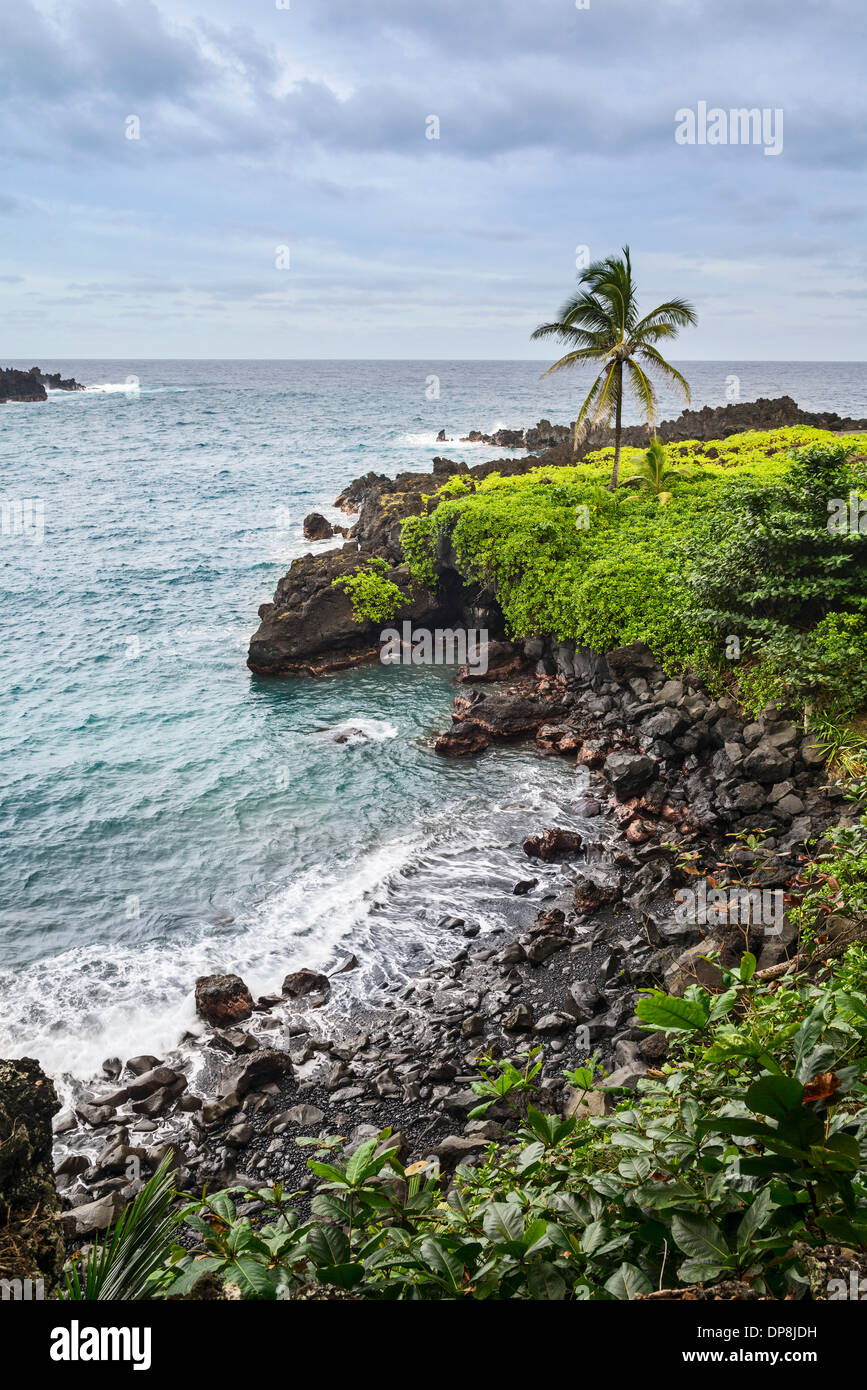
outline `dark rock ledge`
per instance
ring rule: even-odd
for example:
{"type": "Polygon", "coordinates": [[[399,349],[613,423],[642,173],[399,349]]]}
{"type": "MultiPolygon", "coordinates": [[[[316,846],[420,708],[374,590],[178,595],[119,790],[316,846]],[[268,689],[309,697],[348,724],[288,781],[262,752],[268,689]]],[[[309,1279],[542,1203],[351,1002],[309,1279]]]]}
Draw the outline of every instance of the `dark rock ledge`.
{"type": "Polygon", "coordinates": [[[59,373],[50,374],[42,372],[40,368],[34,366],[26,372],[11,368],[0,368],[0,403],[15,402],[38,402],[47,400],[47,389],[69,391],[85,390],[84,386],[72,378],[62,379],[59,373]]]}
{"type": "MultiPolygon", "coordinates": [[[[802,424],[833,431],[858,431],[867,429],[867,420],[840,416],[835,412],[810,412],[802,410],[790,396],[773,399],[760,398],[754,401],[733,403],[720,407],[705,406],[697,410],[685,409],[676,420],[663,421],[655,432],[664,443],[692,440],[706,441],[720,439],[745,430],[765,430],[802,424]]],[[[501,429],[490,435],[474,430],[459,441],[450,440],[443,429],[438,436],[438,442],[482,443],[500,448],[537,450],[572,446],[575,425],[554,425],[544,418],[536,426],[526,429],[501,429]]],[[[579,455],[613,444],[613,431],[605,425],[585,430],[580,439],[579,455]]],[[[648,425],[627,426],[622,433],[623,445],[642,447],[649,443],[651,433],[648,425]]]]}

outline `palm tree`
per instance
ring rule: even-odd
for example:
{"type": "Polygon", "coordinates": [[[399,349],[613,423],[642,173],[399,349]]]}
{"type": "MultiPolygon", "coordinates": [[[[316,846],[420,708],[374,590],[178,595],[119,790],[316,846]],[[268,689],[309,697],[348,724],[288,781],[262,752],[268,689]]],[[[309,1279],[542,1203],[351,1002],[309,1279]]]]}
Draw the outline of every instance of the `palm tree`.
{"type": "Polygon", "coordinates": [[[659,438],[654,438],[644,456],[637,465],[636,472],[624,480],[625,485],[632,483],[648,489],[664,506],[672,495],[667,486],[684,473],[682,469],[668,467],[665,449],[659,438]]]}
{"type": "Polygon", "coordinates": [[[656,390],[645,369],[655,369],[679,386],[689,402],[689,386],[679,372],[664,359],[654,344],[676,336],[680,328],[698,322],[693,306],[684,299],[671,299],[640,318],[628,246],[624,246],[622,257],[611,256],[590,264],[580,277],[577,292],[564,304],[556,321],[539,326],[532,335],[532,339],[556,338],[571,348],[544,375],[585,362],[602,363],[602,367],[581,408],[575,427],[575,452],[584,426],[602,421],[609,425],[613,414],[615,422],[615,454],[610,490],[616,489],[619,473],[624,376],[644,409],[645,418],[653,428],[657,413],[656,390]]]}

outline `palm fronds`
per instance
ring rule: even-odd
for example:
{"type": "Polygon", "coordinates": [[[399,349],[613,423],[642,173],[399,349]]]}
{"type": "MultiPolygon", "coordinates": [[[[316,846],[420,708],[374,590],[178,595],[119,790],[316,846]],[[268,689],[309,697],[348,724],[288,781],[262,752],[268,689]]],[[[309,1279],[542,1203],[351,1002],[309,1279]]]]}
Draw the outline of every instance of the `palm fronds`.
{"type": "Polygon", "coordinates": [[[656,423],[657,401],[655,389],[645,368],[654,368],[678,387],[689,401],[689,388],[683,376],[661,356],[654,344],[675,337],[681,328],[697,323],[695,311],[689,301],[679,298],[666,301],[640,318],[629,247],[624,245],[621,256],[611,256],[591,263],[580,276],[576,293],[562,305],[557,320],[540,325],[532,335],[533,340],[555,338],[571,349],[548,369],[547,374],[590,361],[598,364],[598,375],[580,409],[575,427],[575,447],[577,451],[582,426],[615,420],[615,453],[610,489],[617,487],[621,447],[621,418],[624,390],[624,367],[627,382],[640,403],[645,418],[652,427],[656,423]]]}
{"type": "Polygon", "coordinates": [[[69,1301],[120,1300],[146,1300],[155,1292],[150,1278],[167,1256],[179,1217],[171,1211],[175,1195],[171,1165],[172,1156],[170,1151],[164,1156],[151,1178],[131,1204],[127,1206],[111,1232],[110,1228],[102,1245],[95,1243],[78,1264],[74,1263],[65,1270],[66,1289],[60,1296],[69,1301]]]}
{"type": "Polygon", "coordinates": [[[624,480],[624,486],[633,483],[646,488],[656,496],[663,505],[670,499],[671,494],[668,487],[684,470],[666,467],[667,460],[664,447],[658,439],[654,438],[644,457],[637,466],[636,472],[624,480]]]}

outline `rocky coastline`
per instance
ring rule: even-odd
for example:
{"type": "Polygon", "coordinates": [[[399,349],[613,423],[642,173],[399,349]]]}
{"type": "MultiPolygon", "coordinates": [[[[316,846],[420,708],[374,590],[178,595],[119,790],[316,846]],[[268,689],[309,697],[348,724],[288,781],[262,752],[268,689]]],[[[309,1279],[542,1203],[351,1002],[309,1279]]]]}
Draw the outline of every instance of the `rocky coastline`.
{"type": "Polygon", "coordinates": [[[0,368],[0,403],[25,403],[46,401],[49,390],[72,392],[85,390],[84,386],[73,378],[62,379],[60,373],[43,373],[39,367],[35,366],[26,371],[10,368],[0,368]]]}
{"type": "MultiPolygon", "coordinates": [[[[802,410],[790,396],[773,399],[762,398],[748,402],[736,402],[720,407],[705,406],[698,410],[685,409],[677,419],[662,421],[654,433],[664,443],[697,440],[702,441],[718,439],[749,429],[774,429],[800,424],[838,432],[863,431],[867,426],[867,420],[841,416],[834,412],[810,412],[802,410]]],[[[449,438],[443,428],[437,437],[437,443],[455,442],[490,445],[499,448],[538,450],[571,447],[574,438],[575,422],[568,425],[554,425],[544,418],[536,426],[526,429],[500,429],[489,435],[474,429],[458,441],[449,438]]],[[[578,457],[613,443],[613,431],[606,426],[586,428],[579,436],[578,457]]],[[[624,427],[621,440],[625,446],[646,447],[652,436],[648,425],[624,427]]]]}
{"type": "MultiPolygon", "coordinates": [[[[528,870],[513,886],[507,929],[485,935],[470,916],[441,922],[455,948],[363,1005],[342,988],[356,964],[351,956],[330,976],[308,969],[287,975],[278,994],[255,999],[238,975],[215,975],[198,980],[195,997],[201,1027],[169,1055],[105,1060],[103,1080],[78,1084],[70,1105],[54,1117],[54,1145],[62,1231],[70,1248],[108,1227],[171,1146],[182,1189],[281,1181],[302,1189],[311,1186],[300,1136],[342,1133],[358,1141],[391,1127],[407,1160],[436,1159],[445,1173],[482,1155],[492,1139],[508,1141],[509,1111],[498,1106],[479,1121],[468,1117],[479,1098],[470,1090],[478,1055],[510,1056],[539,1043],[545,1050],[541,1100],[554,1112],[573,1114],[576,1099],[561,1072],[596,1050],[608,1074],[604,1085],[631,1088],[667,1055],[665,1036],[641,1029],[634,1014],[636,990],[658,984],[677,994],[696,980],[714,985],[719,969],[703,959],[712,948],[726,965],[751,948],[761,970],[775,970],[795,953],[791,928],[681,920],[674,891],[705,876],[722,889],[750,887],[796,895],[809,841],[843,819],[842,791],[827,785],[820,752],[778,708],[745,723],[726,699],[713,700],[696,684],[668,679],[640,644],[601,656],[525,645],[522,677],[456,696],[452,734],[469,723],[490,741],[532,737],[540,756],[568,758],[580,772],[575,812],[595,828],[585,837],[555,825],[528,824],[523,848],[528,870]],[[759,852],[743,850],[732,837],[760,826],[770,831],[759,852]]],[[[586,1099],[591,1113],[604,1113],[612,1098],[596,1090],[586,1099]]],[[[11,1073],[34,1063],[4,1063],[11,1073]]],[[[0,1120],[9,1082],[0,1087],[0,1120]]]]}
{"type": "MultiPolygon", "coordinates": [[[[378,658],[380,625],[356,619],[348,595],[333,584],[372,560],[386,562],[385,577],[407,596],[394,618],[397,625],[407,620],[420,627],[484,628],[495,641],[504,635],[503,620],[492,591],[464,579],[454,557],[444,549],[437,557],[438,591],[412,585],[399,541],[404,519],[426,510],[427,498],[453,476],[479,481],[493,473],[516,477],[538,467],[557,468],[573,463],[572,428],[543,422],[526,433],[523,447],[539,451],[493,459],[472,466],[440,456],[434,456],[431,473],[404,472],[393,478],[372,472],[354,480],[335,498],[335,509],[358,518],[351,527],[335,526],[316,512],[304,519],[305,536],[316,541],[343,536],[343,545],[299,557],[279,581],[272,602],[259,606],[260,625],[250,640],[247,665],[261,676],[321,675],[378,658]]],[[[769,429],[803,423],[834,430],[867,429],[867,421],[844,419],[833,413],[811,414],[801,410],[790,397],[683,412],[677,421],[663,423],[659,432],[662,439],[715,439],[749,429],[769,429]]],[[[583,442],[577,457],[611,442],[609,431],[595,432],[583,442]]],[[[624,430],[624,444],[646,444],[648,436],[645,426],[624,430]]],[[[498,447],[519,447],[501,434],[479,438],[498,447]]]]}
{"type": "MultiPolygon", "coordinates": [[[[503,740],[532,740],[540,757],[567,759],[576,771],[575,816],[590,828],[584,835],[561,825],[527,823],[523,847],[527,874],[515,880],[498,932],[483,932],[470,913],[439,923],[453,947],[363,1002],[351,997],[352,955],[328,975],[308,969],[287,974],[278,993],[255,999],[239,976],[218,973],[196,981],[197,1025],[169,1055],[105,1059],[102,1078],[74,1084],[62,1111],[51,1082],[32,1061],[6,1062],[0,1075],[0,1145],[17,1135],[12,1161],[0,1169],[0,1197],[27,1227],[27,1200],[36,1190],[48,1231],[35,1245],[13,1234],[0,1255],[0,1277],[56,1277],[58,1221],[67,1249],[75,1249],[111,1224],[170,1150],[180,1190],[281,1181],[293,1189],[313,1186],[297,1137],[347,1133],[355,1143],[391,1128],[405,1160],[435,1160],[445,1173],[482,1156],[491,1140],[509,1141],[510,1111],[499,1105],[473,1120],[475,1059],[544,1047],[541,1103],[554,1112],[571,1115],[578,1101],[561,1072],[596,1051],[607,1073],[604,1085],[631,1089],[667,1057],[666,1037],[638,1026],[635,991],[657,984],[679,994],[693,981],[714,985],[719,968],[703,959],[711,949],[728,965],[750,948],[761,971],[778,971],[798,950],[791,925],[679,914],[676,891],[704,881],[722,892],[768,891],[796,901],[810,843],[847,818],[842,790],[828,781],[821,750],[784,709],[769,705],[757,719],[744,719],[728,698],[713,698],[696,680],[669,678],[641,643],[602,654],[545,639],[507,642],[494,594],[463,580],[450,554],[441,554],[439,591],[413,591],[399,546],[400,522],[418,509],[432,476],[407,473],[392,479],[373,473],[348,485],[335,505],[359,516],[343,546],[296,560],[261,613],[248,664],[261,675],[316,674],[378,656],[378,631],[353,619],[348,598],[331,584],[369,555],[383,559],[408,600],[397,620],[488,628],[490,661],[483,680],[471,669],[460,670],[451,726],[437,737],[437,751],[446,757],[476,757],[503,740]],[[54,1185],[46,1175],[52,1137],[53,1128],[54,1185]],[[757,849],[748,839],[759,827],[767,833],[757,849]]],[[[475,468],[435,459],[432,480],[537,467],[539,457],[485,463],[475,468]]],[[[613,1099],[599,1088],[588,1093],[585,1113],[605,1113],[613,1099]]]]}

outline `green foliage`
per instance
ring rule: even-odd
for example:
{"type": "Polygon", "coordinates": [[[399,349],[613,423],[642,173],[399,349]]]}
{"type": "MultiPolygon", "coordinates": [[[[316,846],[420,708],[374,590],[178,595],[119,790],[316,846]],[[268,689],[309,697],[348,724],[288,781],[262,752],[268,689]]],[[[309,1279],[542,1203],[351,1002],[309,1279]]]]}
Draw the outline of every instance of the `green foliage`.
{"type": "MultiPolygon", "coordinates": [[[[755,976],[755,959],[747,954],[736,971],[724,970],[719,994],[695,986],[680,1000],[656,990],[645,992],[637,1011],[648,1029],[665,1029],[673,1041],[669,1060],[611,1115],[580,1119],[542,1113],[534,1103],[541,1056],[535,1048],[517,1065],[483,1057],[476,1091],[484,1102],[512,1102],[518,1127],[511,1144],[492,1145],[478,1167],[460,1169],[445,1199],[435,1170],[425,1162],[403,1167],[386,1131],[344,1156],[344,1140],[298,1140],[316,1150],[308,1165],[320,1184],[304,1221],[280,1186],[253,1193],[220,1193],[189,1204],[181,1215],[201,1249],[174,1248],[160,1275],[163,1292],[182,1295],[206,1272],[236,1286],[245,1298],[284,1298],[311,1283],[330,1284],[368,1300],[628,1300],[659,1288],[737,1278],[776,1298],[806,1292],[801,1249],[831,1242],[867,1249],[867,1195],[862,1156],[867,1139],[865,952],[856,945],[822,986],[798,976],[771,988],[755,976]],[[255,1206],[256,1212],[239,1215],[236,1194],[255,1206]]],[[[563,1075],[583,1094],[594,1082],[595,1061],[563,1075]]]]}
{"type": "Polygon", "coordinates": [[[639,463],[634,473],[624,479],[624,486],[632,484],[648,489],[663,506],[671,497],[669,489],[675,486],[682,473],[681,469],[667,467],[667,458],[664,446],[658,439],[654,438],[644,457],[639,463]]]}
{"type": "Polygon", "coordinates": [[[599,450],[572,467],[533,469],[521,477],[493,474],[477,482],[475,493],[455,496],[440,490],[432,511],[403,523],[402,545],[413,576],[430,585],[435,579],[437,557],[452,548],[466,577],[494,586],[512,636],[548,634],[602,651],[638,640],[645,641],[669,669],[694,669],[715,689],[736,682],[741,700],[754,710],[773,699],[816,707],[842,697],[854,710],[867,700],[867,535],[836,533],[828,527],[830,501],[867,488],[867,462],[858,455],[867,438],[840,439],[829,432],[798,426],[775,431],[747,432],[721,441],[672,443],[648,465],[647,451],[623,450],[624,473],[645,477],[647,485],[605,489],[613,451],[599,450]],[[740,640],[740,661],[729,661],[728,638],[740,640]],[[664,507],[657,500],[674,484],[664,507]]]}
{"type": "Polygon", "coordinates": [[[844,691],[856,709],[867,693],[867,680],[859,666],[867,649],[867,537],[858,532],[839,534],[828,528],[830,502],[867,482],[867,468],[851,442],[834,442],[797,451],[780,482],[771,486],[738,481],[723,491],[715,545],[704,554],[696,554],[690,581],[697,605],[696,618],[714,633],[720,645],[734,633],[756,665],[741,678],[740,695],[747,708],[760,708],[769,695],[787,702],[839,697],[844,691]]]}
{"type": "Polygon", "coordinates": [[[407,601],[404,592],[392,581],[387,578],[387,565],[383,559],[373,558],[349,575],[340,577],[332,581],[332,587],[338,587],[349,596],[354,619],[359,622],[367,620],[380,624],[389,621],[407,601]]]}
{"type": "Polygon", "coordinates": [[[846,789],[847,798],[856,804],[857,813],[853,823],[831,828],[826,834],[823,848],[805,868],[802,894],[791,915],[792,922],[798,927],[800,939],[806,943],[823,942],[827,935],[827,923],[830,918],[864,921],[867,913],[867,778],[863,775],[846,789]]]}
{"type": "Polygon", "coordinates": [[[153,1175],[133,1202],[125,1210],[102,1244],[95,1243],[81,1260],[70,1261],[64,1269],[65,1287],[58,1297],[70,1301],[121,1300],[140,1300],[152,1298],[158,1293],[160,1279],[157,1272],[165,1257],[165,1251],[180,1218],[171,1210],[175,1197],[170,1153],[161,1160],[153,1175]]]}
{"type": "Polygon", "coordinates": [[[617,487],[621,445],[621,421],[623,400],[629,391],[640,407],[644,419],[654,424],[659,408],[653,378],[658,374],[681,390],[688,402],[690,389],[682,375],[662,356],[657,345],[674,339],[681,328],[698,322],[692,305],[684,299],[670,299],[645,315],[639,311],[629,247],[624,245],[621,256],[611,256],[589,264],[580,277],[576,293],[562,306],[557,320],[539,326],[531,336],[535,339],[556,339],[570,349],[546,374],[577,365],[593,364],[599,372],[580,409],[575,428],[576,449],[582,424],[614,421],[615,435],[614,461],[610,489],[617,487]]]}

